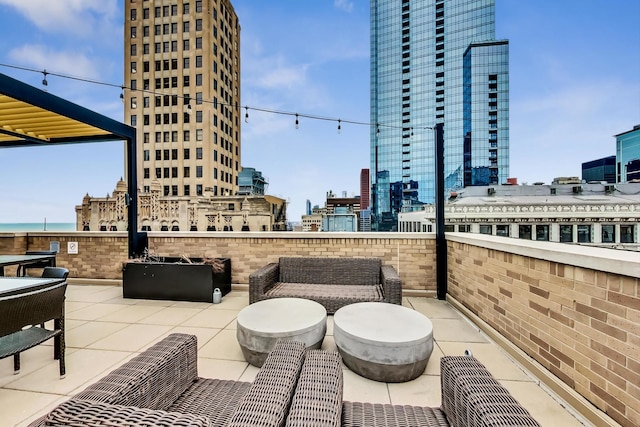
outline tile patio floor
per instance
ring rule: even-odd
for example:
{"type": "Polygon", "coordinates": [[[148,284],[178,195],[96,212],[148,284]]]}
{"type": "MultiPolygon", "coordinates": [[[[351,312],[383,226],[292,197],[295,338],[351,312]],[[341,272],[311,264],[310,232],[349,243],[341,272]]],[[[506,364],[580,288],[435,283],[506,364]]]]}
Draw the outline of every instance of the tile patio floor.
{"type": "MultiPolygon", "coordinates": [[[[58,362],[53,360],[52,340],[22,353],[21,374],[13,375],[12,357],[0,360],[0,426],[24,426],[170,333],[181,332],[197,335],[199,350],[199,376],[213,378],[252,381],[259,370],[245,362],[236,338],[236,315],[248,302],[248,292],[234,291],[224,297],[220,304],[123,299],[121,286],[69,285],[67,291],[66,313],[67,373],[65,380],[58,377],[58,362]]],[[[445,301],[405,296],[403,304],[428,316],[434,324],[434,350],[424,374],[409,383],[389,384],[367,380],[344,368],[344,400],[427,406],[440,406],[439,358],[443,355],[461,355],[468,348],[544,427],[558,426],[567,427],[590,425],[576,418],[495,344],[445,301]]],[[[327,333],[322,349],[335,350],[332,317],[329,316],[327,333]]]]}

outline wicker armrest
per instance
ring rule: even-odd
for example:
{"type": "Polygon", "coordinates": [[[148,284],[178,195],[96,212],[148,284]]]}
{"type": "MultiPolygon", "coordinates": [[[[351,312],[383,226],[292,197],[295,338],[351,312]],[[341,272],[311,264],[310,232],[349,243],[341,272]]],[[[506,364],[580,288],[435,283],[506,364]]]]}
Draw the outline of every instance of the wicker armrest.
{"type": "Polygon", "coordinates": [[[78,399],[95,401],[118,405],[165,410],[189,387],[193,384],[197,377],[197,339],[195,335],[179,334],[171,334],[84,390],[76,395],[73,399],[78,399]]]}
{"type": "Polygon", "coordinates": [[[402,286],[400,278],[393,266],[389,265],[381,265],[381,279],[383,287],[384,297],[384,301],[389,303],[398,304],[402,304],[402,286]]]}
{"type": "Polygon", "coordinates": [[[112,405],[99,402],[72,399],[59,405],[45,417],[40,425],[49,427],[90,425],[95,427],[102,426],[108,427],[157,426],[161,427],[183,426],[206,427],[211,426],[210,420],[206,417],[187,414],[146,409],[129,406],[112,405]]]}
{"type": "Polygon", "coordinates": [[[249,279],[249,292],[250,304],[258,301],[262,299],[266,291],[267,291],[279,280],[280,272],[279,263],[270,263],[250,274],[249,279]]]}
{"type": "Polygon", "coordinates": [[[269,355],[248,391],[236,408],[227,427],[278,427],[282,426],[289,409],[305,356],[305,344],[295,341],[279,341],[269,355]]]}
{"type": "Polygon", "coordinates": [[[307,352],[286,422],[286,427],[305,427],[311,425],[318,427],[337,427],[341,425],[343,390],[343,374],[340,355],[338,353],[319,350],[312,350],[307,352]]]}

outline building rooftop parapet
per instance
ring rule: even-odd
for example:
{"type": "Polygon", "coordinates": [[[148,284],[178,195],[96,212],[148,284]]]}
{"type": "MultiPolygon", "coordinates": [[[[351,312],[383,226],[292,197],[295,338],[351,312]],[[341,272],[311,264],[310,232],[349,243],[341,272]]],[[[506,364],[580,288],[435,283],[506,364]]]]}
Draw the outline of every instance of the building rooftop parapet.
{"type": "Polygon", "coordinates": [[[506,237],[468,233],[446,233],[447,241],[465,243],[524,256],[542,259],[559,264],[564,264],[591,269],[596,268],[601,271],[640,278],[640,265],[638,253],[605,248],[552,242],[514,239],[506,237]]]}

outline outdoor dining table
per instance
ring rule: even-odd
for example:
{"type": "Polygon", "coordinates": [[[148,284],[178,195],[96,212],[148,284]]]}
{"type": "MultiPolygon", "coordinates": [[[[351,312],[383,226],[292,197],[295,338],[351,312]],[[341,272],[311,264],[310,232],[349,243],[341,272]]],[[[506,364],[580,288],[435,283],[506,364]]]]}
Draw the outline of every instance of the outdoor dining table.
{"type": "Polygon", "coordinates": [[[55,260],[55,255],[47,254],[39,254],[37,255],[0,255],[0,276],[4,276],[4,267],[12,265],[18,265],[18,273],[15,275],[19,275],[19,271],[22,266],[41,262],[51,260],[55,260]]]}
{"type": "Polygon", "coordinates": [[[0,277],[0,298],[12,295],[15,295],[37,290],[45,287],[64,282],[66,279],[58,278],[45,278],[23,277],[0,277]]]}

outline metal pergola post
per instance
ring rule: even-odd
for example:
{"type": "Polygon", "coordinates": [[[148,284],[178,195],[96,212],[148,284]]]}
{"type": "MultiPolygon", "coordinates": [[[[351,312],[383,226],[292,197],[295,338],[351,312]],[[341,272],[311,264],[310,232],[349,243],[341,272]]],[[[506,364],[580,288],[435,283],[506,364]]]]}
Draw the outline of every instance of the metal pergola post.
{"type": "Polygon", "coordinates": [[[447,245],[445,235],[444,190],[445,192],[444,151],[443,123],[439,123],[434,126],[435,136],[436,178],[435,180],[436,186],[435,208],[436,206],[436,261],[437,287],[437,298],[444,301],[446,298],[448,284],[447,263],[447,245]]]}

